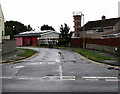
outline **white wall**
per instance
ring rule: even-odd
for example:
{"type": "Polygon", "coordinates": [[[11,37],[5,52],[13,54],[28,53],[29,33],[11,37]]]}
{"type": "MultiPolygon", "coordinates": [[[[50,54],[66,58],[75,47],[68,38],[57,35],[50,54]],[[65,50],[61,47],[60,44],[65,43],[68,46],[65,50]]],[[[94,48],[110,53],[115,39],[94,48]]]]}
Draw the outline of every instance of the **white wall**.
{"type": "Polygon", "coordinates": [[[3,30],[3,35],[5,35],[4,28],[4,17],[1,6],[0,4],[0,44],[2,41],[2,32],[3,30]]]}
{"type": "Polygon", "coordinates": [[[59,38],[59,34],[52,32],[53,33],[49,33],[47,34],[41,35],[41,38],[59,38]]]}

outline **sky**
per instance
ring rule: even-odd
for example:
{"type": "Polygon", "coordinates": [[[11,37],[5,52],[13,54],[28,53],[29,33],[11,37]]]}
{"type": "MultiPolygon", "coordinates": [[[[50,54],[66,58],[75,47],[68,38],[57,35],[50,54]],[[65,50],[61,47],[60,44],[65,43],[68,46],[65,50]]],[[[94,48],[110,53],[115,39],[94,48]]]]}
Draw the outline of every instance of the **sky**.
{"type": "MultiPolygon", "coordinates": [[[[73,28],[74,23],[73,22],[73,12],[82,12],[83,15],[84,13],[84,24],[88,22],[88,21],[101,20],[101,18],[104,14],[108,20],[110,18],[114,18],[118,17],[118,3],[120,0],[0,0],[0,4],[1,4],[5,20],[8,21],[10,21],[11,20],[20,22],[26,25],[28,25],[30,24],[32,28],[38,30],[42,25],[46,24],[53,27],[55,30],[59,32],[60,30],[60,26],[65,23],[70,27],[70,31],[71,31],[75,30],[73,28]]],[[[82,23],[83,25],[83,20],[82,23]]]]}

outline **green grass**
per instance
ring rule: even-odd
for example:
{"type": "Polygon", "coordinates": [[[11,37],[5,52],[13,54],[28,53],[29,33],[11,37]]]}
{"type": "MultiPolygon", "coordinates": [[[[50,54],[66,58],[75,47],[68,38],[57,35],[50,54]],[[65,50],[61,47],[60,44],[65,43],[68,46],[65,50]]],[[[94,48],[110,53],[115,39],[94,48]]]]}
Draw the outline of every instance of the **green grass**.
{"type": "Polygon", "coordinates": [[[32,56],[32,55],[36,53],[36,51],[31,49],[27,49],[19,48],[18,49],[24,50],[24,52],[17,55],[17,56],[26,57],[32,56]]]}
{"type": "Polygon", "coordinates": [[[98,53],[85,49],[76,48],[64,47],[55,47],[61,49],[66,49],[73,50],[80,54],[81,54],[86,57],[92,59],[99,61],[109,60],[113,60],[111,58],[103,56],[98,53]]]}

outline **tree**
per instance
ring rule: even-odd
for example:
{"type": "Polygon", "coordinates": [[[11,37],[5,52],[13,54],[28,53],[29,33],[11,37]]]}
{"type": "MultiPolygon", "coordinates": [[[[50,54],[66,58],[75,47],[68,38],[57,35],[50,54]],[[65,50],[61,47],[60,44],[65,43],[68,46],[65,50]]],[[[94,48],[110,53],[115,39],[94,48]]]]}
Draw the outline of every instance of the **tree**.
{"type": "Polygon", "coordinates": [[[60,44],[64,45],[69,44],[70,40],[72,36],[73,32],[68,31],[70,30],[70,29],[66,23],[63,25],[65,26],[61,25],[60,30],[59,39],[60,37],[59,42],[60,44]]]}
{"type": "Polygon", "coordinates": [[[6,21],[5,24],[5,35],[10,35],[12,39],[14,36],[14,35],[19,34],[19,33],[28,31],[32,30],[31,26],[30,25],[26,26],[20,22],[14,21],[6,21]]]}
{"type": "Polygon", "coordinates": [[[45,25],[45,23],[42,27],[41,25],[41,29],[40,27],[41,31],[47,30],[51,30],[55,31],[55,29],[51,26],[45,25]]]}
{"type": "Polygon", "coordinates": [[[27,27],[27,31],[32,31],[33,30],[31,26],[29,24],[27,27]]]}

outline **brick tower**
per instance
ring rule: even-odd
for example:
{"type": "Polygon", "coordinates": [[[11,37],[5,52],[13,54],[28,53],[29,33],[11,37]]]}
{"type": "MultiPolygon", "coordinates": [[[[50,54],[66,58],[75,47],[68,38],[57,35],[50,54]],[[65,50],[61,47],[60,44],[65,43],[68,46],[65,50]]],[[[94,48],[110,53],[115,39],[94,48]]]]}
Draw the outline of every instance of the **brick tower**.
{"type": "Polygon", "coordinates": [[[73,12],[73,16],[74,22],[73,20],[74,24],[74,37],[79,37],[79,30],[81,27],[81,12],[73,12]]]}

